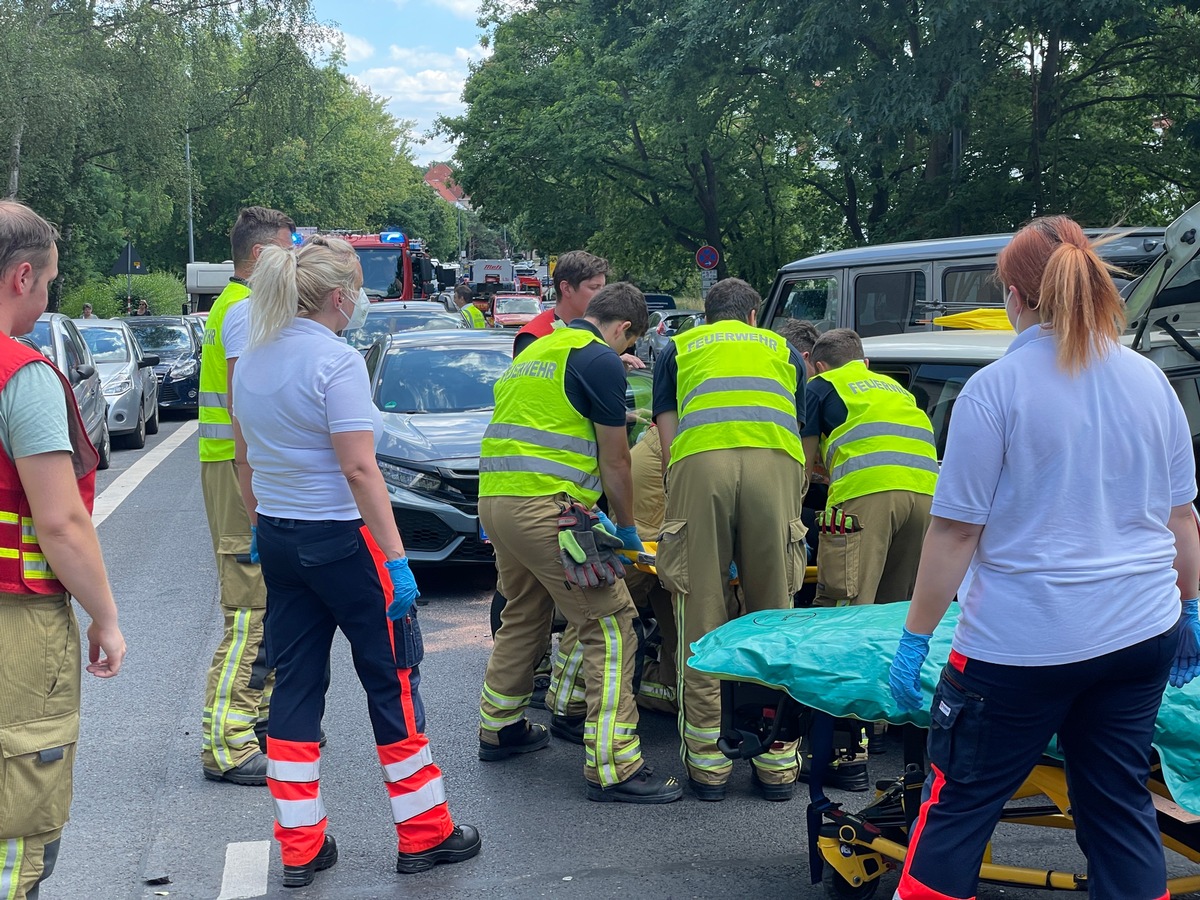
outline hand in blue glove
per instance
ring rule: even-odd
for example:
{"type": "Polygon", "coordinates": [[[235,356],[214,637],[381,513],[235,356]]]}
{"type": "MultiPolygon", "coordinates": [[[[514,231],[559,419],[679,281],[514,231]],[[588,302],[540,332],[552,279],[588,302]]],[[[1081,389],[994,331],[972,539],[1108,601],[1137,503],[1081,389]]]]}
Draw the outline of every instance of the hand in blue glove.
{"type": "Polygon", "coordinates": [[[1173,687],[1182,688],[1200,674],[1200,618],[1197,599],[1183,600],[1183,620],[1180,627],[1179,643],[1169,676],[1169,682],[1173,687]]]}
{"type": "Polygon", "coordinates": [[[614,536],[621,540],[625,549],[636,552],[644,552],[644,546],[639,536],[635,525],[620,526],[615,529],[614,536]]]}
{"type": "Polygon", "coordinates": [[[731,561],[728,572],[729,581],[731,582],[738,581],[739,575],[736,563],[731,561]]]}
{"type": "Polygon", "coordinates": [[[616,536],[618,528],[605,513],[602,509],[596,508],[595,514],[606,531],[611,535],[616,536]]]}
{"type": "Polygon", "coordinates": [[[260,558],[257,543],[257,526],[251,525],[251,539],[249,551],[249,559],[252,564],[260,564],[260,558]]]}
{"type": "Polygon", "coordinates": [[[387,617],[393,621],[398,621],[408,615],[420,593],[406,557],[393,560],[389,560],[384,564],[391,576],[393,587],[393,599],[387,609],[387,617]]]}
{"type": "Polygon", "coordinates": [[[893,699],[901,709],[910,711],[921,708],[924,704],[920,678],[920,670],[928,654],[931,635],[914,634],[904,627],[902,635],[889,672],[889,685],[893,699]]]}

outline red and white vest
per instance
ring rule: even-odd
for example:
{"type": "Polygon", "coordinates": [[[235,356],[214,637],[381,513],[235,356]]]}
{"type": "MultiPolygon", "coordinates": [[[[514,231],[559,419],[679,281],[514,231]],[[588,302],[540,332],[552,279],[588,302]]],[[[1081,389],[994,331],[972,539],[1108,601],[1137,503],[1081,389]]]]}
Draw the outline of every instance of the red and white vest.
{"type": "MultiPolygon", "coordinates": [[[[39,545],[29,505],[14,462],[7,453],[0,452],[0,591],[21,594],[62,594],[67,590],[54,576],[39,545]]],[[[45,357],[0,333],[0,392],[17,371],[27,364],[46,364],[55,372],[63,386],[72,448],[72,461],[80,494],[90,514],[93,505],[98,454],[89,439],[69,382],[45,357]]]]}

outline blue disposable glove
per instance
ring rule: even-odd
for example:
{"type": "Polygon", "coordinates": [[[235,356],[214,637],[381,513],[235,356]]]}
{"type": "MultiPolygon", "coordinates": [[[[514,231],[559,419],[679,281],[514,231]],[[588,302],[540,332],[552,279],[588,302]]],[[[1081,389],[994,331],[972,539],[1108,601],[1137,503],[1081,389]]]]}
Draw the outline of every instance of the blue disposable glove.
{"type": "Polygon", "coordinates": [[[251,539],[249,553],[249,559],[252,564],[260,564],[260,558],[257,543],[257,526],[251,525],[251,539]]]}
{"type": "Polygon", "coordinates": [[[902,635],[889,672],[889,685],[893,699],[901,709],[909,711],[920,709],[924,704],[920,680],[920,670],[928,654],[931,635],[914,634],[904,627],[902,635]]]}
{"type": "Polygon", "coordinates": [[[1200,618],[1197,599],[1183,600],[1183,618],[1179,638],[1179,643],[1169,676],[1169,682],[1173,687],[1182,688],[1200,674],[1200,618]]]}
{"type": "Polygon", "coordinates": [[[618,531],[617,527],[605,513],[602,509],[596,508],[595,514],[606,531],[611,535],[616,536],[618,531]]]}
{"type": "Polygon", "coordinates": [[[393,560],[389,560],[384,564],[391,576],[393,587],[393,598],[387,609],[387,617],[393,621],[399,621],[408,615],[414,603],[420,595],[416,582],[406,557],[393,560]]]}
{"type": "Polygon", "coordinates": [[[630,525],[628,526],[620,526],[615,529],[614,536],[621,540],[625,549],[636,552],[644,552],[644,546],[637,532],[636,526],[630,525]]]}
{"type": "Polygon", "coordinates": [[[738,581],[739,575],[736,563],[731,561],[728,572],[730,582],[738,581]]]}

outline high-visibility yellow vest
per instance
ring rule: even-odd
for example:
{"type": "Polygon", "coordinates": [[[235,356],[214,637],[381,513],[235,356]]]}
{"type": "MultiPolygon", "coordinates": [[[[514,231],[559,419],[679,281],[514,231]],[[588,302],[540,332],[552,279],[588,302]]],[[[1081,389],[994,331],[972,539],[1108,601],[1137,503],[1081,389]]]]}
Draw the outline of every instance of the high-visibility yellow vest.
{"type": "Polygon", "coordinates": [[[939,469],[933,431],[929,418],[917,405],[912,394],[891,378],[870,371],[861,359],[813,376],[830,383],[846,406],[847,420],[821,439],[820,451],[829,475],[828,507],[832,507],[853,498],[886,491],[901,490],[933,495],[939,469]]]}
{"type": "Polygon", "coordinates": [[[487,323],[481,310],[473,303],[467,303],[461,311],[471,328],[480,329],[487,327],[487,323]]]}
{"type": "Polygon", "coordinates": [[[564,390],[568,353],[601,340],[588,330],[564,327],[534,342],[522,352],[494,386],[495,411],[482,441],[479,496],[548,496],[563,492],[590,507],[596,503],[602,491],[594,424],[575,409],[564,390]]]}
{"type": "Polygon", "coordinates": [[[670,448],[671,464],[696,453],[722,449],[761,448],[785,451],[803,465],[804,458],[798,427],[796,401],[797,371],[790,361],[789,344],[777,334],[732,319],[700,326],[675,337],[677,373],[678,430],[670,448]]]}
{"type": "Polygon", "coordinates": [[[200,370],[199,441],[199,453],[201,462],[215,462],[235,459],[235,444],[231,417],[227,406],[228,388],[228,369],[222,335],[223,321],[229,309],[246,298],[250,292],[248,286],[232,280],[215,301],[206,319],[200,370]]]}

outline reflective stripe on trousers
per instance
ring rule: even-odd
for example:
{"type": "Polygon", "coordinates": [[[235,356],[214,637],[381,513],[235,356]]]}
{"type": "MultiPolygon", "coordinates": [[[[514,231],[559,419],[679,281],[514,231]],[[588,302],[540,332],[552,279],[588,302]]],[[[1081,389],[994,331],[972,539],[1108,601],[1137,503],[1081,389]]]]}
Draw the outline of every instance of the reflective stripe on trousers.
{"type": "Polygon", "coordinates": [[[274,805],[276,821],[274,831],[276,839],[280,842],[282,859],[285,865],[305,865],[315,857],[323,845],[326,825],[326,812],[319,790],[319,772],[320,750],[318,742],[296,742],[267,737],[268,768],[267,783],[274,805]]]}
{"type": "Polygon", "coordinates": [[[452,831],[454,826],[447,807],[444,781],[440,769],[434,764],[431,750],[424,734],[418,734],[389,745],[377,747],[397,831],[398,844],[400,852],[420,852],[440,844],[452,831]]]}

